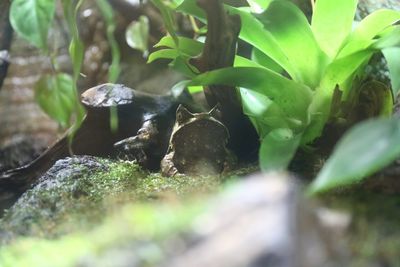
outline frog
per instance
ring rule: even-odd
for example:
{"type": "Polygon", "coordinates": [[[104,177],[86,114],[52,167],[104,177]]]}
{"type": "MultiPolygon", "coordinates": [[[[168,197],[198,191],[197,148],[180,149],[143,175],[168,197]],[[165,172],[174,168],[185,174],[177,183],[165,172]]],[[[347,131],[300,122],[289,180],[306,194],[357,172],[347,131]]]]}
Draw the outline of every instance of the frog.
{"type": "Polygon", "coordinates": [[[28,189],[33,187],[41,176],[58,160],[73,155],[88,155],[108,158],[127,159],[134,160],[142,167],[151,171],[158,170],[161,161],[167,150],[171,134],[175,121],[175,116],[178,105],[183,103],[196,109],[192,102],[190,94],[186,91],[175,92],[167,95],[153,95],[135,90],[122,84],[105,83],[88,89],[81,96],[81,103],[87,112],[79,128],[75,130],[71,128],[58,140],[46,150],[37,158],[23,166],[8,170],[0,173],[0,211],[2,202],[7,203],[7,207],[28,189]],[[113,107],[119,124],[114,130],[110,125],[110,119],[113,107]],[[70,135],[73,130],[74,134],[70,135]]]}
{"type": "Polygon", "coordinates": [[[170,139],[167,153],[161,161],[160,167],[162,175],[168,177],[187,174],[192,175],[211,175],[220,174],[229,171],[235,163],[235,156],[226,146],[230,136],[227,127],[220,121],[221,113],[218,104],[208,112],[191,113],[184,105],[179,105],[176,111],[176,118],[170,139]]]}

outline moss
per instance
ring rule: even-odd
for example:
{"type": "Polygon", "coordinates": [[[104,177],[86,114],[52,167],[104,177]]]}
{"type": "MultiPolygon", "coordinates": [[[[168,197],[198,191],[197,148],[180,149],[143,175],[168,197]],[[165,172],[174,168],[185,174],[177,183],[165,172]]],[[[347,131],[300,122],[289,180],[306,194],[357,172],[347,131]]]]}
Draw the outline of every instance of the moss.
{"type": "Polygon", "coordinates": [[[369,192],[356,191],[350,194],[331,196],[325,199],[329,206],[347,211],[352,214],[352,222],[347,236],[351,257],[351,267],[375,266],[400,266],[399,258],[400,244],[400,233],[399,229],[400,221],[400,198],[395,195],[387,195],[369,192]]]}
{"type": "Polygon", "coordinates": [[[127,205],[118,212],[109,217],[100,225],[91,231],[86,233],[81,231],[68,235],[56,240],[51,240],[32,238],[23,238],[6,247],[0,248],[0,266],[5,267],[44,267],[49,266],[54,267],[93,266],[115,266],[116,261],[118,266],[127,266],[131,264],[138,266],[155,266],[161,261],[167,258],[171,242],[179,242],[180,235],[190,226],[190,222],[207,207],[194,203],[183,205],[175,203],[174,205],[146,204],[127,205]]]}
{"type": "Polygon", "coordinates": [[[43,186],[37,186],[25,193],[12,209],[8,211],[0,223],[0,239],[2,239],[1,232],[5,233],[2,241],[14,238],[21,235],[26,236],[36,236],[52,238],[81,229],[89,229],[103,219],[105,214],[117,210],[121,204],[138,201],[149,200],[164,200],[170,198],[182,198],[214,192],[218,189],[222,181],[226,179],[219,176],[201,176],[195,177],[183,175],[167,178],[155,173],[150,173],[141,169],[138,165],[127,161],[116,161],[94,158],[89,164],[96,164],[96,171],[79,164],[73,163],[71,174],[72,177],[59,179],[43,186]]]}

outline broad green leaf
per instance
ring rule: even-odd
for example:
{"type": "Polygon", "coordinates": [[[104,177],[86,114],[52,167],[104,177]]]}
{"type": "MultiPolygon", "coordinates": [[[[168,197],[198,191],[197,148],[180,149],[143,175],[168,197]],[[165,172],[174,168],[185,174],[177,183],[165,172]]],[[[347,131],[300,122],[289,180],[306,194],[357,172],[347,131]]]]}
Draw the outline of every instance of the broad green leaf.
{"type": "Polygon", "coordinates": [[[266,96],[277,104],[288,117],[298,119],[304,123],[308,121],[308,115],[307,110],[311,100],[312,94],[309,88],[301,84],[295,82],[265,68],[249,67],[231,67],[207,72],[194,78],[190,85],[209,85],[216,84],[242,87],[245,88],[250,89],[266,96]]]}
{"type": "Polygon", "coordinates": [[[259,20],[255,19],[253,15],[249,13],[239,9],[232,8],[228,8],[228,11],[232,14],[236,14],[240,15],[242,25],[239,37],[253,46],[258,49],[269,57],[284,69],[293,79],[297,81],[301,80],[300,73],[292,66],[287,57],[272,34],[264,28],[263,24],[259,20]]]}
{"type": "Polygon", "coordinates": [[[400,25],[396,25],[396,26],[389,27],[389,28],[385,30],[373,44],[371,47],[376,50],[380,50],[391,47],[396,47],[394,46],[400,47],[400,25]]]}
{"type": "Polygon", "coordinates": [[[149,55],[147,63],[150,63],[158,59],[174,59],[179,56],[179,52],[177,50],[173,49],[162,49],[154,52],[149,55]]]}
{"type": "Polygon", "coordinates": [[[252,54],[251,56],[252,60],[267,68],[276,72],[279,73],[283,72],[283,68],[280,66],[274,61],[269,57],[256,48],[253,48],[252,50],[252,54]]]}
{"type": "Polygon", "coordinates": [[[312,18],[312,30],[321,48],[331,59],[335,58],[339,50],[350,33],[352,29],[352,25],[354,18],[358,0],[316,0],[315,6],[312,18]]]}
{"type": "Polygon", "coordinates": [[[193,57],[197,56],[202,52],[204,45],[202,42],[194,40],[189,38],[183,37],[178,37],[178,45],[176,44],[171,36],[165,36],[153,47],[161,47],[165,46],[171,48],[176,49],[181,53],[188,56],[193,57]]]}
{"type": "Polygon", "coordinates": [[[319,173],[316,179],[310,186],[308,192],[312,194],[320,193],[335,188],[350,185],[358,182],[367,176],[377,171],[386,166],[400,156],[400,119],[394,117],[387,119],[380,119],[370,120],[359,124],[350,129],[340,141],[335,148],[333,153],[319,173]]]}
{"type": "Polygon", "coordinates": [[[400,12],[398,11],[382,9],[374,12],[369,15],[359,23],[353,33],[349,37],[346,44],[340,52],[338,57],[343,57],[356,52],[367,48],[374,43],[374,39],[385,30],[387,30],[392,25],[400,20],[400,12]]]}
{"type": "Polygon", "coordinates": [[[387,62],[388,67],[389,71],[389,74],[391,81],[393,95],[396,97],[398,94],[400,90],[400,47],[394,47],[390,48],[387,48],[382,50],[382,52],[387,62]]]}
{"type": "MultiPolygon", "coordinates": [[[[298,73],[299,77],[293,78],[295,81],[303,83],[311,88],[315,88],[318,84],[325,68],[328,62],[325,53],[322,52],[314,36],[306,17],[299,8],[289,1],[279,0],[271,3],[266,11],[256,17],[264,24],[265,29],[271,33],[282,50],[288,59],[291,65],[298,73]]],[[[270,54],[263,50],[262,51],[272,58],[270,54]]]]}
{"type": "Polygon", "coordinates": [[[381,9],[374,12],[370,14],[359,23],[354,31],[350,36],[350,39],[363,40],[369,40],[374,38],[389,26],[394,24],[400,20],[400,12],[392,10],[385,9],[381,9]]]}
{"type": "Polygon", "coordinates": [[[262,11],[268,7],[268,5],[273,1],[271,0],[247,0],[247,1],[253,12],[257,13],[261,13],[262,11]]]}
{"type": "Polygon", "coordinates": [[[73,80],[70,75],[62,73],[55,75],[45,75],[41,77],[35,86],[35,98],[38,103],[43,110],[52,118],[56,120],[61,126],[65,127],[69,124],[71,116],[75,109],[75,101],[77,101],[75,95],[73,83],[73,80]]]}
{"type": "Polygon", "coordinates": [[[182,56],[178,56],[169,64],[172,68],[173,69],[189,78],[194,78],[199,72],[196,68],[189,64],[189,58],[184,57],[182,56]]]}
{"type": "Polygon", "coordinates": [[[288,122],[286,117],[280,108],[272,101],[267,97],[254,91],[244,88],[240,88],[240,92],[243,110],[244,114],[251,118],[254,125],[259,135],[260,136],[264,136],[273,129],[280,128],[286,128],[290,127],[290,123],[288,122]]]}
{"type": "Polygon", "coordinates": [[[300,135],[296,135],[289,129],[276,129],[272,131],[263,138],[261,145],[259,154],[261,170],[265,172],[269,171],[284,170],[287,168],[295,153],[299,145],[300,141],[300,135]]]}
{"type": "MultiPolygon", "coordinates": [[[[339,85],[352,78],[358,69],[369,60],[373,53],[373,51],[367,50],[362,51],[348,56],[334,61],[328,66],[320,85],[318,86],[310,106],[309,112],[311,116],[311,122],[303,136],[302,144],[307,144],[313,141],[315,138],[320,136],[323,128],[327,120],[329,115],[334,88],[339,85]]],[[[345,96],[349,92],[343,92],[345,96]]]]}
{"type": "Polygon", "coordinates": [[[55,12],[55,0],[13,0],[10,9],[10,21],[15,31],[30,42],[37,47],[46,51],[47,49],[47,37],[55,12]]]}
{"type": "Polygon", "coordinates": [[[184,0],[176,9],[176,11],[185,13],[191,15],[195,17],[203,22],[205,22],[205,18],[206,16],[204,11],[197,5],[197,1],[189,0],[184,0]]]}
{"type": "Polygon", "coordinates": [[[236,55],[234,61],[234,67],[258,67],[262,68],[265,67],[261,65],[257,62],[238,55],[236,55]]]}
{"type": "Polygon", "coordinates": [[[147,53],[148,49],[149,26],[149,19],[145,16],[140,16],[138,20],[136,21],[131,22],[129,26],[127,27],[125,37],[127,43],[131,48],[139,50],[143,52],[143,53],[147,53]]]}

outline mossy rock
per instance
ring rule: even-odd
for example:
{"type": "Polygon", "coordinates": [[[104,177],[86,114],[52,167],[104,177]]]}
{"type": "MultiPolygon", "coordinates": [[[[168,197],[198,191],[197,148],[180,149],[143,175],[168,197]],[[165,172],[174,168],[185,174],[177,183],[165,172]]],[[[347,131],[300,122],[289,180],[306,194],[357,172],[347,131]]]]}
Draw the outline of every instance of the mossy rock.
{"type": "Polygon", "coordinates": [[[55,237],[79,229],[91,228],[95,224],[103,220],[105,214],[116,209],[124,203],[141,201],[183,197],[190,195],[200,194],[217,190],[222,180],[221,176],[210,176],[194,177],[182,175],[177,177],[165,178],[158,174],[146,172],[133,162],[112,160],[86,156],[81,156],[59,160],[39,181],[35,187],[23,194],[13,207],[8,210],[0,222],[0,236],[3,241],[8,240],[20,235],[29,236],[55,237]]]}

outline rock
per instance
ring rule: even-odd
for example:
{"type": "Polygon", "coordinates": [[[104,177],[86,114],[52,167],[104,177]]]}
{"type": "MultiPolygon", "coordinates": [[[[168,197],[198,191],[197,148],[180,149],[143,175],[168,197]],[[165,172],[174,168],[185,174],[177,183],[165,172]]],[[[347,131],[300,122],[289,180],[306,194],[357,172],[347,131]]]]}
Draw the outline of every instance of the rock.
{"type": "Polygon", "coordinates": [[[32,137],[25,137],[17,137],[13,139],[7,144],[0,148],[0,173],[10,169],[16,168],[27,164],[32,161],[40,155],[46,148],[46,144],[40,139],[36,139],[32,137]]]}
{"type": "MultiPolygon", "coordinates": [[[[58,160],[54,166],[39,179],[36,185],[21,196],[18,200],[6,213],[0,224],[0,229],[9,236],[22,235],[41,235],[52,236],[52,230],[56,225],[65,223],[65,219],[72,214],[78,214],[84,208],[93,207],[95,211],[101,213],[105,207],[102,205],[101,201],[117,192],[121,194],[130,182],[131,176],[125,175],[125,179],[119,175],[115,175],[117,168],[114,161],[88,156],[75,157],[58,160]],[[96,176],[96,173],[108,174],[113,173],[113,177],[96,176]]],[[[130,171],[133,175],[137,167],[128,162],[127,164],[131,165],[130,171]]]]}
{"type": "Polygon", "coordinates": [[[270,266],[278,267],[289,266],[319,267],[324,266],[345,266],[346,253],[345,246],[335,238],[324,233],[323,217],[330,215],[329,229],[337,228],[340,233],[348,226],[350,220],[343,220],[343,216],[333,216],[326,212],[317,216],[313,212],[313,205],[301,197],[298,187],[293,180],[284,175],[272,174],[268,175],[255,175],[238,184],[227,193],[213,201],[214,207],[209,213],[195,221],[193,231],[197,236],[189,242],[188,248],[181,253],[174,255],[168,263],[164,265],[169,267],[192,266],[222,267],[249,266],[253,267],[270,266]]]}
{"type": "MultiPolygon", "coordinates": [[[[91,173],[97,170],[113,170],[97,159],[91,157],[60,160],[34,189],[25,193],[5,218],[6,225],[29,231],[26,223],[31,222],[30,228],[52,228],[55,223],[65,220],[71,224],[78,224],[79,231],[56,240],[40,239],[22,239],[0,251],[0,266],[5,255],[4,266],[46,266],[49,262],[54,266],[106,267],[145,266],[190,266],[225,267],[246,266],[250,267],[267,266],[281,267],[348,266],[346,259],[347,246],[342,239],[349,223],[348,214],[339,214],[326,209],[314,209],[315,205],[302,197],[298,185],[290,178],[283,174],[254,175],[238,182],[210,200],[192,201],[179,202],[173,199],[158,202],[129,204],[119,211],[115,212],[99,225],[87,230],[82,229],[79,221],[70,220],[66,213],[75,213],[77,204],[87,205],[84,199],[91,196],[89,180],[82,177],[82,166],[75,163],[86,162],[91,173]],[[52,188],[58,189],[66,186],[66,192],[39,201],[33,196],[52,188]],[[65,195],[77,199],[74,205],[65,205],[65,195]],[[68,179],[54,177],[59,169],[68,174],[68,179]],[[50,219],[40,225],[40,216],[53,217],[53,225],[50,219]],[[81,183],[85,183],[87,190],[81,190],[81,183]],[[35,262],[29,261],[34,256],[35,262]],[[60,261],[60,253],[64,257],[60,261]],[[65,163],[68,167],[62,168],[65,163]]],[[[97,209],[104,214],[99,201],[92,201],[98,205],[94,205],[89,209],[97,209]]],[[[113,189],[102,191],[112,193],[113,189]]]]}

